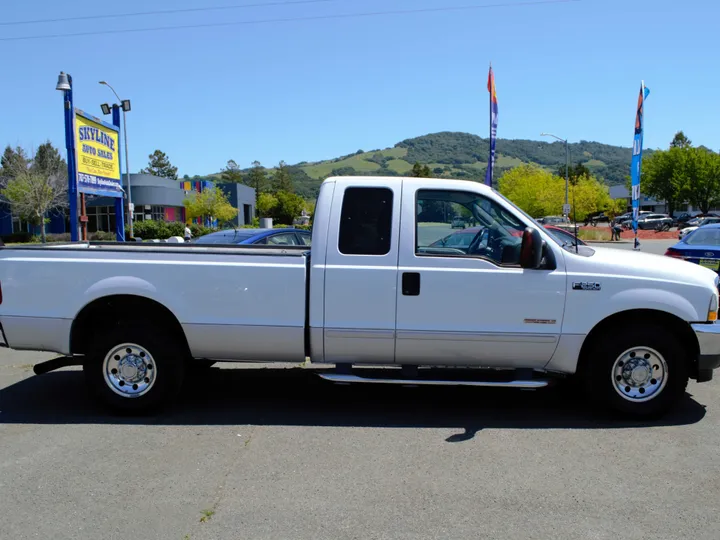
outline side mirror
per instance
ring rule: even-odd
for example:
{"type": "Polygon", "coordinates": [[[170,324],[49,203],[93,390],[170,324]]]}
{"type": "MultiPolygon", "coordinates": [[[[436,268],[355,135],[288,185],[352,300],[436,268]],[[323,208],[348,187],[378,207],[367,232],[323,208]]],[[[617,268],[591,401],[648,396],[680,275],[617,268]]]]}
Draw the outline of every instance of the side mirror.
{"type": "Polygon", "coordinates": [[[532,227],[527,227],[523,232],[520,257],[520,267],[528,269],[536,269],[540,267],[543,254],[543,241],[540,232],[536,229],[532,227]]]}

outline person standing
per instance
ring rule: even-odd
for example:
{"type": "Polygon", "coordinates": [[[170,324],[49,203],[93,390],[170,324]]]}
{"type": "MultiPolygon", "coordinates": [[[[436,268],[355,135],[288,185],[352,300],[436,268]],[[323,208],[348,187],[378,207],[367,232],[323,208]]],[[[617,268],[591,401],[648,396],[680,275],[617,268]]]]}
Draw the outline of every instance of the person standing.
{"type": "Polygon", "coordinates": [[[192,233],[188,225],[186,224],[184,231],[184,240],[185,242],[189,242],[190,241],[192,237],[192,233]]]}

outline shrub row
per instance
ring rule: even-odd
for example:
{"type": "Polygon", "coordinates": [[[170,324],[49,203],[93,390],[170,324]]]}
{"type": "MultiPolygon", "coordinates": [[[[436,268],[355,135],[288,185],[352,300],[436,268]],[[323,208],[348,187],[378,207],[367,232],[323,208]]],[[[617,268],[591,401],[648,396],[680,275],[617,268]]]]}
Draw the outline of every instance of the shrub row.
{"type": "MultiPolygon", "coordinates": [[[[185,224],[180,222],[169,222],[148,220],[134,223],[134,234],[135,238],[164,240],[174,236],[184,236],[185,224]]],[[[17,243],[38,243],[42,240],[40,236],[25,232],[20,232],[1,236],[4,244],[17,243]]],[[[116,241],[115,233],[101,231],[88,234],[88,240],[93,241],[116,241]]],[[[215,232],[217,229],[200,226],[193,224],[189,226],[194,238],[215,232]]],[[[70,232],[60,234],[47,234],[47,242],[70,242],[70,232]]],[[[293,227],[292,225],[274,224],[274,228],[284,228],[293,227]]],[[[309,225],[297,225],[296,228],[306,230],[312,229],[309,225]]],[[[242,226],[244,228],[258,228],[257,219],[255,224],[242,226]]],[[[126,227],[126,239],[130,239],[129,228],[126,227]]]]}

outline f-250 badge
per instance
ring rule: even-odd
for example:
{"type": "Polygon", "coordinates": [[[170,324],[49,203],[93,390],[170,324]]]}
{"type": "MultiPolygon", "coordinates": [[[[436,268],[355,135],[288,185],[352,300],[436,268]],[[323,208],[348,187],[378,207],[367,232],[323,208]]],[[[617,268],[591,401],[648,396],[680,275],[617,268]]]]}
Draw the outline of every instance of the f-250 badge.
{"type": "Polygon", "coordinates": [[[597,291],[601,290],[601,284],[596,282],[572,282],[572,289],[574,290],[593,291],[597,291]]]}

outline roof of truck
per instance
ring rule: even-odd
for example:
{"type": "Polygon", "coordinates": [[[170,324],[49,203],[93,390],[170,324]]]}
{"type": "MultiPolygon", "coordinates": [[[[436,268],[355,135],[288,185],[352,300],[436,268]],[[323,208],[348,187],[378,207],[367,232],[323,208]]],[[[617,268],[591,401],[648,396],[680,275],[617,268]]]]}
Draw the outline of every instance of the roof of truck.
{"type": "Polygon", "coordinates": [[[357,182],[366,185],[376,185],[390,182],[394,183],[400,181],[415,184],[432,183],[441,182],[443,187],[453,187],[460,188],[470,183],[475,187],[482,190],[493,191],[497,190],[482,183],[467,180],[440,178],[422,178],[398,176],[331,176],[324,180],[323,183],[334,183],[339,182],[348,183],[357,182]]]}

